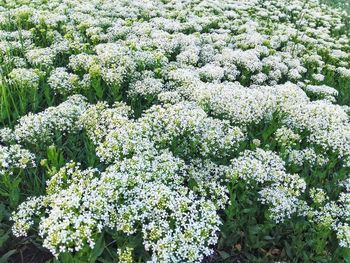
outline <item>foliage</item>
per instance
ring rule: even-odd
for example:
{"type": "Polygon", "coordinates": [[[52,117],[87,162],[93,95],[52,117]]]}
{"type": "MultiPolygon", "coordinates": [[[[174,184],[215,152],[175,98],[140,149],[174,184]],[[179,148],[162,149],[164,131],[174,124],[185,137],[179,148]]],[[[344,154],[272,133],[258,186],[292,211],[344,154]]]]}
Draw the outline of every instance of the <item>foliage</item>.
{"type": "Polygon", "coordinates": [[[208,262],[212,259],[224,262],[350,262],[350,26],[349,3],[340,1],[228,0],[209,1],[197,0],[112,1],[7,0],[0,3],[0,262],[118,262],[208,262]]]}

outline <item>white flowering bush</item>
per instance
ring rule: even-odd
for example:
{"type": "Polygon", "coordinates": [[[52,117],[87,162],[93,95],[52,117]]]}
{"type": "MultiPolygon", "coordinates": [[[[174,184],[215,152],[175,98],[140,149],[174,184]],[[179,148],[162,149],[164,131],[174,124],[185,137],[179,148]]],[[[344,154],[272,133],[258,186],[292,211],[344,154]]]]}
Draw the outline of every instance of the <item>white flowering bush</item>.
{"type": "Polygon", "coordinates": [[[0,253],[0,262],[37,261],[52,260],[58,262],[273,262],[350,262],[350,257],[350,24],[349,5],[325,0],[209,1],[205,0],[99,1],[56,0],[46,1],[9,0],[0,2],[0,253]]]}

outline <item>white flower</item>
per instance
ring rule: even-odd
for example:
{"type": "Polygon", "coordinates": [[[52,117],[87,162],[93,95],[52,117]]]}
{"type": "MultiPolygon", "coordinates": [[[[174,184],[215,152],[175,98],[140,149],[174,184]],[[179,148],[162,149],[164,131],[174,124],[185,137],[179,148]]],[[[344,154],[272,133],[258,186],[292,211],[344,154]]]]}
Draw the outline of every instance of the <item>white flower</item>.
{"type": "Polygon", "coordinates": [[[79,126],[78,119],[87,106],[87,104],[84,97],[80,95],[74,95],[66,99],[68,100],[55,107],[48,107],[45,111],[35,114],[31,113],[20,118],[17,125],[15,126],[14,131],[15,137],[18,141],[30,144],[41,143],[52,141],[55,132],[60,132],[64,134],[80,128],[79,126]]]}
{"type": "Polygon", "coordinates": [[[66,68],[60,68],[62,67],[54,69],[51,73],[48,79],[48,83],[53,90],[54,90],[55,94],[70,95],[74,93],[74,91],[78,88],[78,84],[79,78],[77,75],[70,73],[67,72],[66,68]]]}
{"type": "Polygon", "coordinates": [[[39,85],[39,76],[36,71],[32,69],[20,68],[15,68],[9,73],[9,77],[13,83],[19,86],[32,88],[37,89],[39,85]]]}

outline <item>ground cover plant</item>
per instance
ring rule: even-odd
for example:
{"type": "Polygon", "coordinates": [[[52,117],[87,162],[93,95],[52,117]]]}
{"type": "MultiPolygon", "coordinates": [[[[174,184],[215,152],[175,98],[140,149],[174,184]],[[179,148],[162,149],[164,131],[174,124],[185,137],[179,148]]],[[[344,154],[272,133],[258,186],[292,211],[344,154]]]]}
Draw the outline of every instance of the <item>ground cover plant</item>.
{"type": "Polygon", "coordinates": [[[350,20],[348,3],[310,0],[148,0],[86,0],[2,0],[0,4],[0,262],[104,262],[350,262],[350,20]]]}

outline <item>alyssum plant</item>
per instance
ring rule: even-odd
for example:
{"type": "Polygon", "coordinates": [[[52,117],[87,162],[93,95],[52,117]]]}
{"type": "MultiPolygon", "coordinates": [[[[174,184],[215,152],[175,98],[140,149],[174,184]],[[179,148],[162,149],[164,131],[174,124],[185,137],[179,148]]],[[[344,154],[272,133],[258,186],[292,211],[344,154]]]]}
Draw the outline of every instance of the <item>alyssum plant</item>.
{"type": "Polygon", "coordinates": [[[249,0],[245,1],[158,1],[40,0],[36,1],[13,0],[0,3],[0,251],[4,255],[0,260],[18,260],[15,254],[27,240],[46,249],[52,254],[54,262],[202,262],[208,259],[255,262],[350,262],[350,91],[349,15],[339,9],[331,8],[316,1],[249,0]]]}

